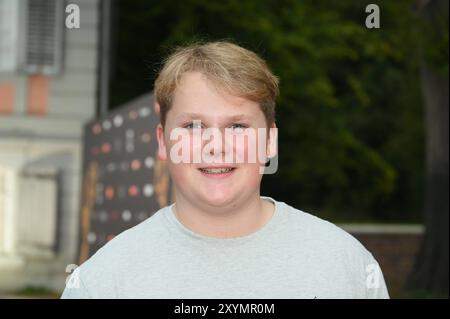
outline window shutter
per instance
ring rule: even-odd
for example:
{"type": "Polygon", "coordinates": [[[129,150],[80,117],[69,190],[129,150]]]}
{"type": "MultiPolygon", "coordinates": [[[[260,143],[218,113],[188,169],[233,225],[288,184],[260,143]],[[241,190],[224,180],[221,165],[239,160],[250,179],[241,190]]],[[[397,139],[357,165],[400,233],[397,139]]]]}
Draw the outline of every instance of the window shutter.
{"type": "Polygon", "coordinates": [[[23,45],[21,61],[21,69],[29,74],[56,74],[61,72],[62,62],[64,23],[64,1],[58,0],[24,0],[25,4],[24,8],[23,45]]]}
{"type": "Polygon", "coordinates": [[[55,248],[56,225],[57,211],[57,186],[56,175],[53,173],[47,173],[39,174],[35,173],[21,176],[19,186],[19,193],[21,197],[17,219],[18,227],[18,251],[25,254],[38,254],[53,253],[55,248]]]}
{"type": "Polygon", "coordinates": [[[11,72],[16,71],[17,67],[18,43],[17,36],[18,38],[19,14],[19,1],[15,0],[0,0],[0,72],[11,72]]]}

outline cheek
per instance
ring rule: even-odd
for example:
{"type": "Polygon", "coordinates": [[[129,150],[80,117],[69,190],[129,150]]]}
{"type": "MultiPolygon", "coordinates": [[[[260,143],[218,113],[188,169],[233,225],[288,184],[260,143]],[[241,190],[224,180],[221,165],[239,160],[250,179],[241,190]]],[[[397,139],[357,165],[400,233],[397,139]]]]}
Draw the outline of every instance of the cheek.
{"type": "Polygon", "coordinates": [[[244,167],[240,168],[244,170],[243,179],[245,184],[247,188],[253,189],[258,186],[260,185],[262,178],[262,174],[260,174],[260,166],[257,162],[253,164],[246,164],[244,167]]]}
{"type": "Polygon", "coordinates": [[[198,148],[198,144],[191,134],[183,133],[179,135],[177,135],[173,139],[169,139],[166,143],[167,149],[166,149],[168,161],[175,165],[182,163],[190,163],[194,160],[193,153],[198,148]]]}
{"type": "Polygon", "coordinates": [[[243,143],[236,143],[234,149],[236,158],[243,159],[243,163],[253,164],[257,164],[258,166],[263,165],[266,161],[266,148],[267,142],[260,142],[257,135],[256,139],[247,139],[247,137],[243,143]]]}
{"type": "Polygon", "coordinates": [[[192,182],[190,178],[189,169],[190,169],[189,164],[184,164],[180,163],[180,164],[169,163],[168,167],[170,174],[171,177],[174,183],[181,186],[185,185],[189,182],[192,182]]]}
{"type": "Polygon", "coordinates": [[[237,163],[239,163],[254,164],[257,160],[257,156],[256,149],[254,144],[255,144],[251,139],[247,138],[237,138],[232,142],[234,143],[233,147],[234,153],[237,163]]]}
{"type": "Polygon", "coordinates": [[[248,163],[249,161],[248,146],[248,142],[246,141],[242,143],[235,143],[233,148],[234,152],[234,156],[236,160],[237,163],[242,163],[240,162],[248,163]]]}

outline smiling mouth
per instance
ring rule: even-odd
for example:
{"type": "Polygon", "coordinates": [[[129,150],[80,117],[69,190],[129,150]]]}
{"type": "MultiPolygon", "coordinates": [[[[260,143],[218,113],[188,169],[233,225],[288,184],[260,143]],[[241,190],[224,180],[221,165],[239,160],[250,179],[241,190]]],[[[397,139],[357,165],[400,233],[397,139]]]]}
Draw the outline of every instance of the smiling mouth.
{"type": "Polygon", "coordinates": [[[236,169],[233,167],[227,167],[225,168],[199,168],[200,171],[206,174],[223,174],[228,173],[236,169]]]}

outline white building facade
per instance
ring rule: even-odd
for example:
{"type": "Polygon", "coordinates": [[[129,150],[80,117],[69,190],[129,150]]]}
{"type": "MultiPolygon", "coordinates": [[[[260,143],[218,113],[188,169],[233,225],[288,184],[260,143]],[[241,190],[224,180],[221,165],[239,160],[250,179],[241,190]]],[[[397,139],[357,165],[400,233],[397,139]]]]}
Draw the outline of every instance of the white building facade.
{"type": "Polygon", "coordinates": [[[57,291],[63,289],[66,276],[66,266],[77,260],[79,235],[79,211],[81,179],[82,139],[83,125],[95,116],[98,100],[99,57],[101,0],[0,0],[0,291],[14,291],[28,286],[43,287],[57,291]],[[65,12],[68,4],[76,4],[79,9],[79,28],[67,29],[66,20],[73,11],[65,12]]]}

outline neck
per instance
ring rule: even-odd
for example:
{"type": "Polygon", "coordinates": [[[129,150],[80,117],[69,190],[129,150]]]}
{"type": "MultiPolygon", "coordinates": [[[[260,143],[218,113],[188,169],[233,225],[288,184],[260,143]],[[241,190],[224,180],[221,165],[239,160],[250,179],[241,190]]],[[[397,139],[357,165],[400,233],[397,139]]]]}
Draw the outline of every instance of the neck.
{"type": "Polygon", "coordinates": [[[175,193],[176,202],[173,208],[176,218],[186,227],[194,232],[205,236],[223,238],[239,237],[248,235],[257,231],[263,227],[272,217],[274,210],[273,204],[260,198],[259,192],[238,202],[221,207],[217,207],[206,205],[198,205],[189,201],[181,194],[175,193]]]}

